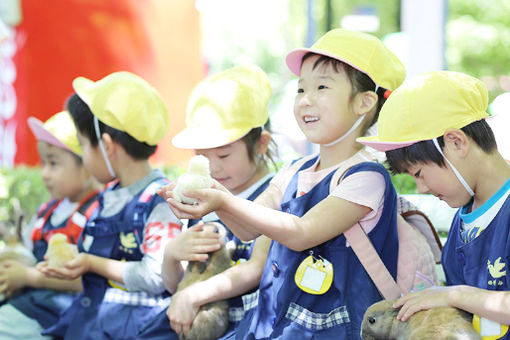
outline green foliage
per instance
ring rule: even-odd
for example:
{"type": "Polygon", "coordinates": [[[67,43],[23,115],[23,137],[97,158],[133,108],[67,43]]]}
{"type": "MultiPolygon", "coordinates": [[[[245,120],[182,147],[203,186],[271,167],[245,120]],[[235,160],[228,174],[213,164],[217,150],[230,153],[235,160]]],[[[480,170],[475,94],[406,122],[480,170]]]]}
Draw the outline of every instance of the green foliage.
{"type": "Polygon", "coordinates": [[[418,193],[417,191],[415,182],[413,178],[409,175],[405,174],[397,174],[399,175],[394,175],[390,178],[392,178],[393,185],[395,186],[397,193],[402,194],[414,194],[418,193]]]}
{"type": "Polygon", "coordinates": [[[27,222],[35,213],[39,205],[47,201],[50,197],[41,177],[40,168],[36,167],[29,167],[20,166],[13,168],[6,167],[0,168],[0,221],[11,226],[15,226],[18,213],[23,213],[27,222]]]}

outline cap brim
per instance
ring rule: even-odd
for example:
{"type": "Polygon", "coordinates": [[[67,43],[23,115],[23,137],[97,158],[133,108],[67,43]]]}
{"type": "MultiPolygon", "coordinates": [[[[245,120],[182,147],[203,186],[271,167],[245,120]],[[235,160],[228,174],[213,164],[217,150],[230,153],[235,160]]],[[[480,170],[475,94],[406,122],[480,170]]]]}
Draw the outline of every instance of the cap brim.
{"type": "Polygon", "coordinates": [[[173,137],[172,144],[176,147],[183,149],[209,149],[224,146],[234,142],[244,137],[248,133],[237,132],[220,134],[220,133],[213,134],[210,129],[186,128],[173,137]]]}
{"type": "Polygon", "coordinates": [[[384,152],[406,147],[421,141],[419,140],[403,142],[390,142],[380,141],[378,136],[371,136],[369,137],[365,137],[357,138],[356,141],[364,145],[372,148],[379,151],[384,152]]]}
{"type": "Polygon", "coordinates": [[[29,127],[38,141],[43,141],[55,146],[59,147],[74,153],[71,149],[57,138],[50,132],[44,128],[44,124],[41,121],[34,117],[29,117],[27,121],[29,126],[29,127]]]}
{"type": "Polygon", "coordinates": [[[89,79],[82,77],[78,77],[73,80],[72,84],[73,88],[79,97],[88,105],[90,105],[90,96],[89,94],[95,84],[95,82],[89,79]]]}

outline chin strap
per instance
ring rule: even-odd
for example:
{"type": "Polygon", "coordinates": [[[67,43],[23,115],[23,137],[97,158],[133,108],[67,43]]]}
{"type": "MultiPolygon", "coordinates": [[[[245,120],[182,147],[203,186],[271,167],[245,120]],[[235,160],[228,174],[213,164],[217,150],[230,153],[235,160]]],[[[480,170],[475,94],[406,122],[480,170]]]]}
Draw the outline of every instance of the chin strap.
{"type": "Polygon", "coordinates": [[[324,144],[322,145],[328,147],[336,144],[340,142],[353,132],[357,127],[361,124],[365,117],[365,115],[364,115],[360,117],[354,124],[345,134],[334,141],[330,143],[326,144],[324,144]]]}
{"type": "Polygon", "coordinates": [[[473,191],[468,184],[464,179],[460,173],[446,157],[440,147],[437,138],[432,139],[432,140],[436,148],[451,168],[458,179],[463,186],[470,195],[470,196],[474,196],[474,192],[473,191]]]}
{"type": "Polygon", "coordinates": [[[100,149],[106,164],[109,173],[112,178],[116,178],[116,176],[108,157],[103,143],[100,134],[98,119],[94,114],[94,126],[96,135],[100,149]]]}

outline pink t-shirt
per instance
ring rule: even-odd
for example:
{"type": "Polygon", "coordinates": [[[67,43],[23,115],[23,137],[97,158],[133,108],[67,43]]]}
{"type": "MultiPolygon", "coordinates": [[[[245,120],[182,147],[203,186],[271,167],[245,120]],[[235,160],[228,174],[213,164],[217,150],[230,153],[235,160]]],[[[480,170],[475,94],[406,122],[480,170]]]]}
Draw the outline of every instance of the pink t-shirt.
{"type": "MultiPolygon", "coordinates": [[[[344,179],[338,184],[339,177],[349,168],[358,163],[372,160],[368,155],[361,151],[350,158],[332,167],[316,171],[319,159],[310,167],[299,172],[298,177],[297,189],[298,195],[304,195],[335,169],[340,169],[333,178],[330,187],[330,192],[329,196],[334,196],[370,208],[370,212],[359,221],[366,233],[370,232],[378,222],[381,215],[384,202],[385,184],[384,178],[380,173],[372,171],[364,171],[353,174],[344,179]]],[[[302,164],[317,155],[309,155],[294,164],[285,164],[272,180],[271,184],[277,187],[283,195],[290,181],[297,170],[302,164]]]]}

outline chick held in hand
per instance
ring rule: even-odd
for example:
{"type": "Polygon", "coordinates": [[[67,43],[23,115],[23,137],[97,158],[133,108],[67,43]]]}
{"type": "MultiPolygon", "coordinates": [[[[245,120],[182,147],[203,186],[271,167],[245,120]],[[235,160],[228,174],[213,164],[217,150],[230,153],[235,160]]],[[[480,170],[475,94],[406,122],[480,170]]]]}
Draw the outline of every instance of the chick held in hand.
{"type": "Polygon", "coordinates": [[[191,158],[188,167],[187,173],[182,175],[177,179],[177,183],[173,191],[173,196],[178,202],[189,204],[194,204],[198,201],[196,199],[184,196],[184,193],[190,190],[199,189],[210,188],[213,183],[212,177],[210,176],[209,161],[205,156],[198,155],[191,158]]]}
{"type": "Polygon", "coordinates": [[[49,267],[61,267],[67,262],[75,258],[78,254],[76,245],[69,243],[66,235],[61,233],[55,233],[50,239],[48,244],[48,248],[46,254],[49,267]]]}

